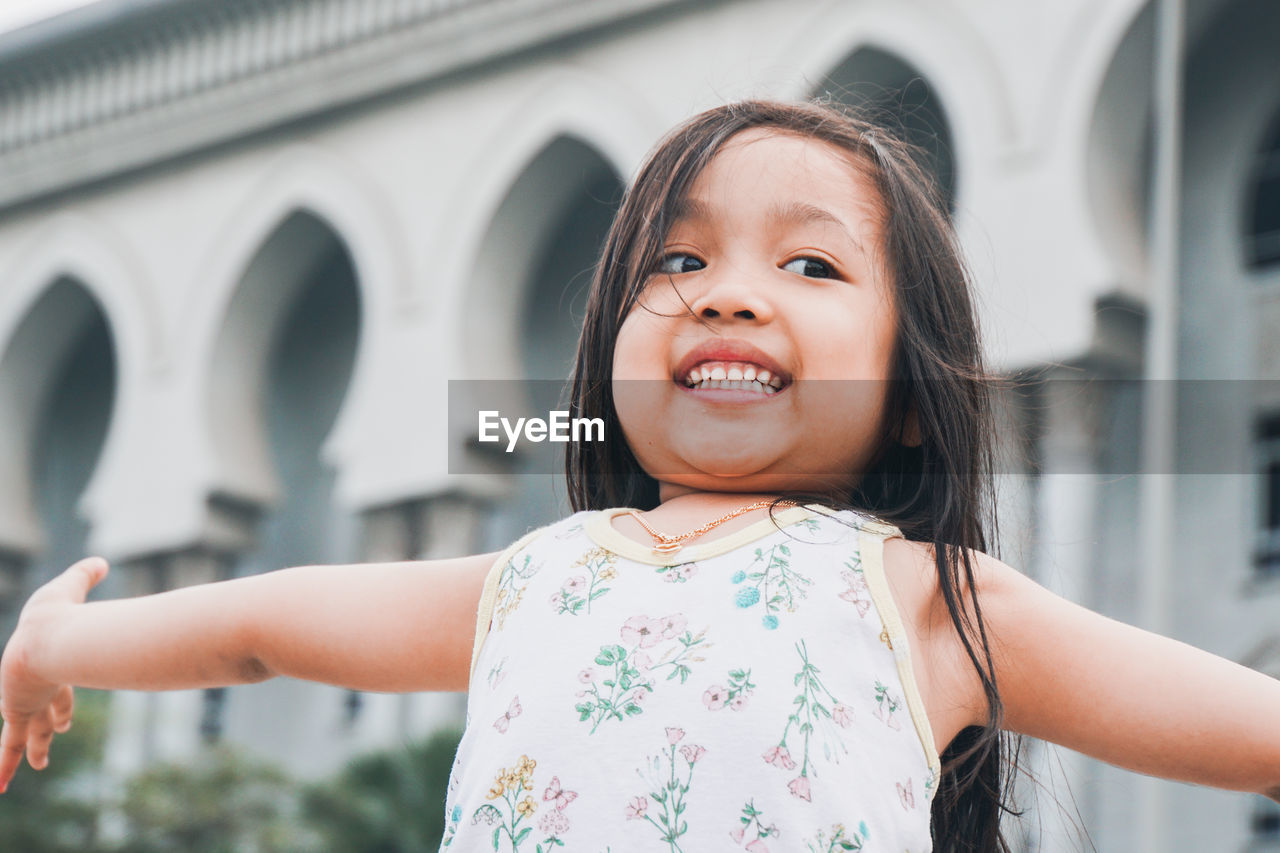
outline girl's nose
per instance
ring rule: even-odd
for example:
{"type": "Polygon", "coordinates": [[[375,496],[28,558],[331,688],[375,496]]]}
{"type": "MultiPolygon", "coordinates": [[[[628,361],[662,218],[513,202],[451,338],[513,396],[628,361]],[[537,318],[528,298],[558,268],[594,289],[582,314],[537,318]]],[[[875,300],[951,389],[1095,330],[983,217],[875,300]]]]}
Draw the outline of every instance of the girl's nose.
{"type": "Polygon", "coordinates": [[[694,317],[706,320],[734,318],[746,321],[767,322],[773,319],[774,309],[765,292],[763,282],[748,281],[746,275],[735,272],[729,272],[710,283],[709,287],[689,303],[694,317]]]}

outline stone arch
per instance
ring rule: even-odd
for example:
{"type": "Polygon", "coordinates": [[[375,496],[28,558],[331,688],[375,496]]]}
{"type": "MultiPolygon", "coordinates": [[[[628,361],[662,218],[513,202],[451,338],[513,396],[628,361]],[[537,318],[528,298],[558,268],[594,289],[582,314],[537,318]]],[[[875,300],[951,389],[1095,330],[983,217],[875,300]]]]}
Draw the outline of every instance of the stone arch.
{"type": "MultiPolygon", "coordinates": [[[[484,233],[480,246],[502,246],[502,252],[477,251],[463,321],[466,364],[479,366],[493,378],[563,379],[565,372],[549,365],[530,374],[530,359],[521,346],[530,343],[529,315],[536,310],[548,321],[566,317],[564,311],[541,310],[540,301],[559,298],[545,281],[538,281],[537,268],[544,264],[553,240],[564,234],[566,222],[576,210],[593,203],[606,208],[621,195],[620,178],[594,148],[576,136],[556,135],[534,156],[511,185],[484,233]]],[[[556,323],[561,333],[570,332],[564,323],[556,323]]],[[[544,326],[542,337],[549,337],[544,326]]]]}
{"type": "Polygon", "coordinates": [[[507,334],[499,339],[487,332],[480,341],[467,333],[453,350],[450,377],[483,378],[516,378],[524,373],[519,355],[520,321],[528,296],[525,281],[512,288],[510,278],[494,268],[485,247],[502,245],[502,266],[529,274],[555,227],[575,200],[601,186],[626,183],[664,127],[652,111],[626,92],[617,91],[576,72],[560,72],[536,82],[519,107],[498,124],[501,130],[463,174],[466,182],[449,195],[454,226],[442,229],[439,257],[449,259],[441,277],[441,299],[456,328],[471,331],[476,317],[484,317],[507,334]]]}
{"type": "Polygon", "coordinates": [[[954,207],[956,172],[953,137],[947,113],[933,87],[919,71],[896,54],[876,47],[864,46],[854,51],[827,74],[814,93],[885,117],[900,127],[905,138],[924,152],[925,164],[937,183],[937,187],[949,209],[954,207]]]}
{"type": "Polygon", "coordinates": [[[1099,242],[1122,281],[1130,286],[1146,280],[1151,189],[1153,64],[1154,60],[1154,7],[1147,3],[1133,16],[1116,44],[1098,85],[1086,134],[1084,176],[1092,223],[1099,242]]]}
{"type": "MultiPolygon", "coordinates": [[[[339,467],[346,461],[353,421],[370,395],[370,376],[379,358],[376,346],[387,339],[397,313],[411,302],[408,252],[401,221],[373,184],[344,159],[319,147],[298,145],[283,150],[215,236],[199,272],[181,327],[191,340],[183,374],[191,378],[191,405],[202,413],[197,422],[212,426],[204,456],[203,490],[208,494],[225,493],[253,501],[269,500],[274,493],[273,479],[251,466],[264,459],[266,452],[260,421],[253,420],[241,397],[238,410],[218,413],[207,408],[219,394],[218,343],[225,333],[224,325],[239,310],[232,306],[253,263],[289,264],[285,246],[296,240],[304,252],[317,251],[329,240],[339,243],[354,268],[361,308],[356,362],[344,402],[325,444],[325,457],[339,467]],[[242,457],[235,448],[253,448],[242,457]]],[[[288,301],[276,294],[270,313],[248,319],[258,346],[264,348],[271,335],[262,335],[268,323],[281,321],[288,301]]],[[[265,350],[259,348],[252,358],[265,359],[265,350]]],[[[305,279],[303,271],[293,267],[292,274],[305,279]]]]}
{"type": "MultiPolygon", "coordinates": [[[[1267,38],[1280,24],[1280,9],[1264,0],[1237,0],[1222,4],[1187,50],[1180,247],[1181,300],[1179,317],[1187,342],[1179,369],[1188,377],[1274,376],[1280,367],[1280,348],[1273,343],[1280,318],[1280,299],[1275,296],[1276,269],[1251,268],[1245,239],[1256,158],[1265,141],[1280,102],[1280,60],[1267,38]]],[[[1255,403],[1272,408],[1280,403],[1274,393],[1265,393],[1255,403]]],[[[1247,428],[1232,434],[1239,440],[1247,441],[1247,428]]]]}
{"type": "Polygon", "coordinates": [[[270,356],[287,318],[311,281],[317,276],[343,266],[358,284],[358,278],[348,247],[331,225],[307,209],[290,212],[270,233],[246,265],[221,317],[205,371],[202,423],[207,423],[215,461],[214,478],[209,485],[211,495],[255,503],[273,502],[279,491],[268,441],[264,412],[270,356]]]}
{"type": "MultiPolygon", "coordinates": [[[[94,371],[108,377],[106,390],[110,398],[101,428],[94,424],[94,447],[82,448],[81,459],[65,460],[58,478],[65,480],[68,468],[84,469],[72,472],[78,494],[68,499],[73,502],[83,496],[81,479],[87,481],[100,465],[102,440],[111,421],[112,409],[117,408],[117,350],[103,306],[80,280],[61,274],[51,281],[17,318],[7,318],[17,321],[0,344],[0,551],[29,558],[50,545],[37,503],[36,477],[33,467],[39,444],[59,429],[43,429],[52,403],[59,398],[70,368],[84,368],[86,338],[94,338],[91,358],[106,359],[94,371]]],[[[80,554],[72,553],[60,556],[74,558],[80,554]]]]}
{"type": "MultiPolygon", "coordinates": [[[[561,381],[569,374],[592,267],[627,180],[659,134],[662,123],[636,101],[575,73],[556,73],[538,82],[523,105],[500,122],[502,133],[484,151],[469,173],[480,181],[460,189],[458,230],[443,236],[457,265],[442,276],[444,299],[454,299],[446,314],[461,333],[451,351],[450,378],[546,380],[501,387],[499,410],[555,404],[561,381]]],[[[510,499],[495,524],[510,534],[561,515],[565,508],[555,505],[564,492],[551,451],[546,456],[501,461],[528,475],[505,480],[500,490],[510,499]]]]}
{"type": "MultiPolygon", "coordinates": [[[[0,381],[6,384],[6,404],[0,408],[0,418],[9,420],[1,429],[13,442],[3,454],[6,466],[26,463],[31,418],[36,418],[33,395],[54,379],[51,361],[67,357],[77,338],[96,313],[109,330],[116,370],[111,419],[91,477],[79,500],[79,513],[92,521],[98,517],[102,490],[111,470],[128,466],[121,440],[145,379],[165,367],[168,352],[147,271],[123,238],[105,224],[83,214],[63,213],[54,218],[27,243],[4,277],[5,287],[0,289],[0,353],[8,353],[7,363],[0,365],[0,381]],[[17,403],[11,394],[25,396],[26,403],[17,403]],[[43,328],[33,339],[32,323],[43,328]]],[[[0,542],[0,546],[30,551],[40,543],[39,525],[34,512],[28,475],[12,472],[0,479],[0,542]]]]}
{"type": "Polygon", "coordinates": [[[1275,269],[1280,263],[1280,104],[1270,118],[1268,129],[1256,151],[1247,186],[1244,187],[1242,240],[1246,264],[1253,270],[1275,269]]]}
{"type": "MultiPolygon", "coordinates": [[[[866,82],[890,91],[915,78],[927,86],[937,110],[945,118],[952,163],[952,196],[960,202],[982,182],[972,173],[987,161],[1010,155],[1019,143],[1010,93],[990,50],[967,18],[941,8],[911,9],[902,4],[879,6],[875,15],[857,16],[848,14],[847,4],[835,2],[814,15],[793,44],[784,46],[780,55],[798,66],[800,72],[784,95],[795,99],[821,94],[827,81],[866,82]]],[[[873,88],[863,90],[864,96],[877,94],[873,88]]]]}
{"type": "Polygon", "coordinates": [[[1185,298],[1192,303],[1201,292],[1215,319],[1206,318],[1206,328],[1230,328],[1250,315],[1251,279],[1265,272],[1251,268],[1245,237],[1249,227],[1258,155],[1280,129],[1280,62],[1264,38],[1280,21],[1280,10],[1260,0],[1237,0],[1223,5],[1188,51],[1185,120],[1183,212],[1185,298]]]}
{"type": "MultiPolygon", "coordinates": [[[[202,401],[221,479],[211,484],[211,519],[229,521],[239,526],[239,540],[230,544],[225,570],[234,575],[251,575],[289,565],[348,562],[355,557],[355,516],[334,501],[335,470],[321,452],[350,387],[350,376],[360,347],[361,291],[354,262],[342,235],[310,209],[290,211],[265,238],[245,268],[218,327],[202,401]]],[[[312,775],[327,768],[333,756],[306,750],[306,741],[333,734],[331,722],[341,707],[343,692],[331,686],[273,683],[255,688],[206,693],[200,732],[211,741],[224,736],[276,761],[293,760],[301,772],[312,775]],[[300,711],[328,706],[329,714],[300,711]]]]}

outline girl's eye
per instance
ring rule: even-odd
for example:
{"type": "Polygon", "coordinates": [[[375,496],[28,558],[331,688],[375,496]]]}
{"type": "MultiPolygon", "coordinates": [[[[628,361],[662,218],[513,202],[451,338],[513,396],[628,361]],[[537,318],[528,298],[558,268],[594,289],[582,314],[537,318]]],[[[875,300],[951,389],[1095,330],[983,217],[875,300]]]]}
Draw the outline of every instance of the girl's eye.
{"type": "Polygon", "coordinates": [[[788,262],[781,269],[808,277],[821,278],[836,278],[835,270],[827,262],[811,257],[801,257],[788,262]]]}
{"type": "Polygon", "coordinates": [[[685,253],[672,253],[663,257],[659,262],[658,271],[665,274],[678,274],[696,271],[704,268],[705,264],[695,256],[685,253]]]}

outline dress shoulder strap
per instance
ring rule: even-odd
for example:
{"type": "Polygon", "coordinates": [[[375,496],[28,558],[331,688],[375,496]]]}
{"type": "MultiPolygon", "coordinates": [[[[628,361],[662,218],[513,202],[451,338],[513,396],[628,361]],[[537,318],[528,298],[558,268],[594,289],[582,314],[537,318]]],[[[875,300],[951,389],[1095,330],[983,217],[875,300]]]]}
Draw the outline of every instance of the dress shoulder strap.
{"type": "Polygon", "coordinates": [[[500,553],[489,570],[483,585],[477,613],[469,679],[474,676],[475,667],[485,640],[488,635],[492,620],[500,577],[504,568],[515,556],[520,551],[546,531],[546,527],[530,531],[500,553]]]}
{"type": "Polygon", "coordinates": [[[891,593],[884,565],[884,542],[891,538],[902,538],[901,531],[892,525],[873,520],[864,523],[860,529],[860,556],[865,581],[883,626],[880,638],[893,653],[911,716],[935,780],[940,776],[941,764],[922,697],[916,680],[907,632],[891,593]]]}

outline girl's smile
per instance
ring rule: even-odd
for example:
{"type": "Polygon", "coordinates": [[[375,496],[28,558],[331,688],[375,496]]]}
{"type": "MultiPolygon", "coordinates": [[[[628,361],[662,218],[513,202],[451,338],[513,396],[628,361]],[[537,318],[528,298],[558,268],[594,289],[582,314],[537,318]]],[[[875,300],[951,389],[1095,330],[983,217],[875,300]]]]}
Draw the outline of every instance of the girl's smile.
{"type": "Polygon", "coordinates": [[[675,372],[674,381],[707,402],[718,403],[756,402],[786,389],[791,383],[791,377],[774,359],[746,340],[730,338],[714,338],[696,347],[681,360],[675,372]]]}
{"type": "Polygon", "coordinates": [[[695,180],[669,231],[660,263],[650,276],[638,304],[619,329],[613,364],[614,400],[628,443],[642,467],[659,481],[663,500],[690,488],[714,491],[827,491],[846,488],[879,448],[885,398],[893,360],[896,320],[891,281],[881,260],[881,208],[875,188],[851,156],[829,144],[773,130],[751,129],[730,138],[695,180]]]}

